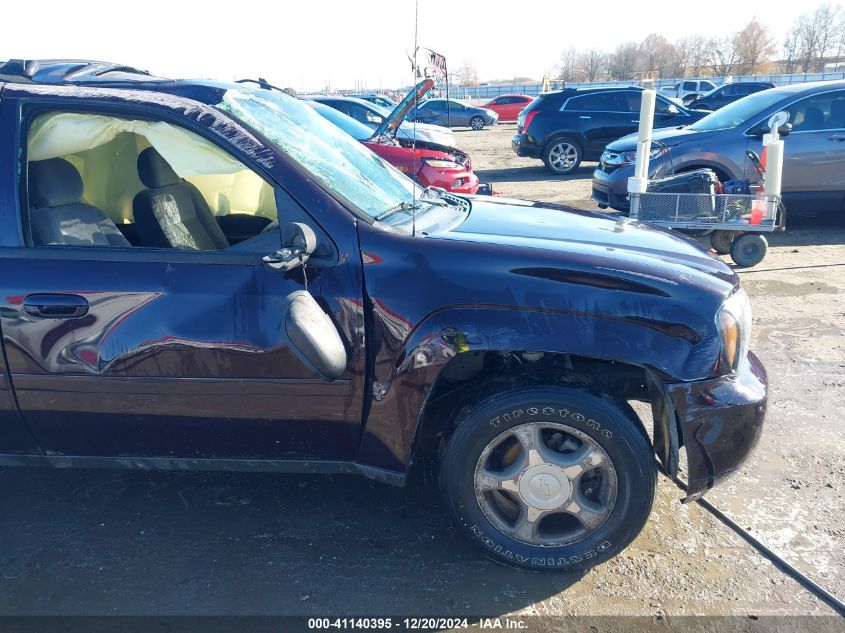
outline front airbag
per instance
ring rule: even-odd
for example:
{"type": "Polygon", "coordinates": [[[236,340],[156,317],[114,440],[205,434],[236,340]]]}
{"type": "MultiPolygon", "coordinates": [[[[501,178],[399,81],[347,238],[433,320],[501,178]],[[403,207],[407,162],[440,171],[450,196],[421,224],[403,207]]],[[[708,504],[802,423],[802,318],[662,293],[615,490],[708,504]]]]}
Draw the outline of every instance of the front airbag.
{"type": "Polygon", "coordinates": [[[302,290],[287,295],[287,310],[284,327],[293,349],[301,359],[325,379],[331,381],[341,376],[346,369],[347,361],[347,353],[342,339],[334,324],[309,292],[302,290]]]}

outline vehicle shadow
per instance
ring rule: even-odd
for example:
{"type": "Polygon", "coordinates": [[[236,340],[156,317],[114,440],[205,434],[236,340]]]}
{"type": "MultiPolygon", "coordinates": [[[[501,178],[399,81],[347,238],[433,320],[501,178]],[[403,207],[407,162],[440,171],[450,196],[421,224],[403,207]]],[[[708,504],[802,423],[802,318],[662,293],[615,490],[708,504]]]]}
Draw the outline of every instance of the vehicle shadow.
{"type": "Polygon", "coordinates": [[[771,246],[797,246],[845,244],[845,213],[813,214],[806,214],[798,212],[792,212],[787,216],[786,231],[774,233],[767,237],[771,246]]]}
{"type": "Polygon", "coordinates": [[[10,469],[0,471],[0,527],[2,584],[0,615],[138,614],[235,615],[496,615],[520,609],[564,590],[583,576],[575,574],[525,572],[488,561],[453,530],[428,483],[404,490],[358,478],[226,473],[10,469]]]}
{"type": "Polygon", "coordinates": [[[541,161],[537,160],[536,165],[486,169],[475,169],[475,173],[482,182],[495,182],[499,181],[510,182],[526,182],[541,181],[545,183],[551,181],[556,181],[576,180],[586,178],[591,178],[597,163],[584,162],[571,174],[563,176],[555,176],[546,169],[541,161]]]}

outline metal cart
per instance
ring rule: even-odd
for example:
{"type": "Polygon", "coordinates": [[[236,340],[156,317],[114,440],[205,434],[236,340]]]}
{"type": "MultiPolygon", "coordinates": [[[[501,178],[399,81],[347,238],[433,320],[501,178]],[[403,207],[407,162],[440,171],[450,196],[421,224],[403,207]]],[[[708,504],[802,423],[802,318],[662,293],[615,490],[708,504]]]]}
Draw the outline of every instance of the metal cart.
{"type": "Polygon", "coordinates": [[[647,193],[632,194],[632,208],[638,208],[635,217],[640,220],[661,226],[687,231],[702,231],[710,235],[711,245],[717,253],[724,255],[728,254],[739,267],[751,267],[762,261],[767,251],[768,243],[764,234],[783,229],[785,225],[784,211],[779,196],[770,196],[750,194],[647,193]],[[634,196],[638,198],[637,203],[633,203],[634,196]]]}
{"type": "Polygon", "coordinates": [[[760,185],[749,189],[746,182],[745,190],[752,193],[716,193],[712,185],[705,193],[651,192],[648,171],[656,95],[652,82],[646,81],[643,89],[634,171],[635,175],[628,180],[631,218],[678,230],[710,233],[712,247],[720,254],[730,254],[735,263],[742,267],[754,266],[764,258],[768,245],[764,234],[783,229],[785,225],[784,209],[780,197],[783,161],[783,142],[779,137],[788,130],[788,112],[779,112],[771,116],[768,122],[770,133],[763,137],[763,145],[769,153],[765,168],[754,152],[748,152],[764,182],[760,185]]]}

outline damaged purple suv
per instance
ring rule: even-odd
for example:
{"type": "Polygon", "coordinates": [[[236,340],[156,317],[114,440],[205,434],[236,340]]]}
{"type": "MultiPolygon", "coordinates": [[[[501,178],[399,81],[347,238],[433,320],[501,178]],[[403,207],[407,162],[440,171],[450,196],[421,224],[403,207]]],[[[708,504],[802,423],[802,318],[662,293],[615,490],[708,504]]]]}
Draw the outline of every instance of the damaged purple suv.
{"type": "Polygon", "coordinates": [[[695,243],[677,234],[628,220],[553,205],[424,190],[304,104],[284,93],[244,84],[167,80],[109,63],[14,61],[0,64],[0,174],[0,254],[4,271],[0,301],[0,464],[5,465],[361,474],[398,485],[435,460],[445,505],[462,533],[493,559],[535,569],[586,569],[619,554],[643,528],[651,510],[658,466],[675,476],[681,447],[685,447],[688,498],[694,498],[736,470],[752,450],[761,432],[767,397],[766,372],[750,350],[750,306],[734,272],[695,243]],[[642,421],[628,403],[649,402],[654,420],[642,421]]]}

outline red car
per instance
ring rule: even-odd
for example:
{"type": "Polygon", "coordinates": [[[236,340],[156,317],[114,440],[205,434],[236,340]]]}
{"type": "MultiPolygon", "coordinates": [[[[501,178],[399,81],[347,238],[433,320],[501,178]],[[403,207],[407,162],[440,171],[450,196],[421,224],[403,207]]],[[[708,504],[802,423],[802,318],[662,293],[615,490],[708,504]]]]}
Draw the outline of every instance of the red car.
{"type": "Polygon", "coordinates": [[[456,148],[418,140],[414,148],[410,139],[396,137],[395,132],[404,117],[433,85],[433,81],[429,79],[422,82],[401,102],[375,132],[358,121],[329,106],[313,101],[308,102],[321,115],[364,144],[375,153],[408,176],[415,179],[424,187],[433,186],[455,193],[475,194],[479,186],[479,178],[473,173],[470,157],[456,148]]]}
{"type": "Polygon", "coordinates": [[[500,122],[505,121],[516,121],[520,111],[528,105],[533,99],[533,97],[519,94],[508,94],[506,95],[501,95],[484,104],[483,107],[498,113],[500,122]]]}

